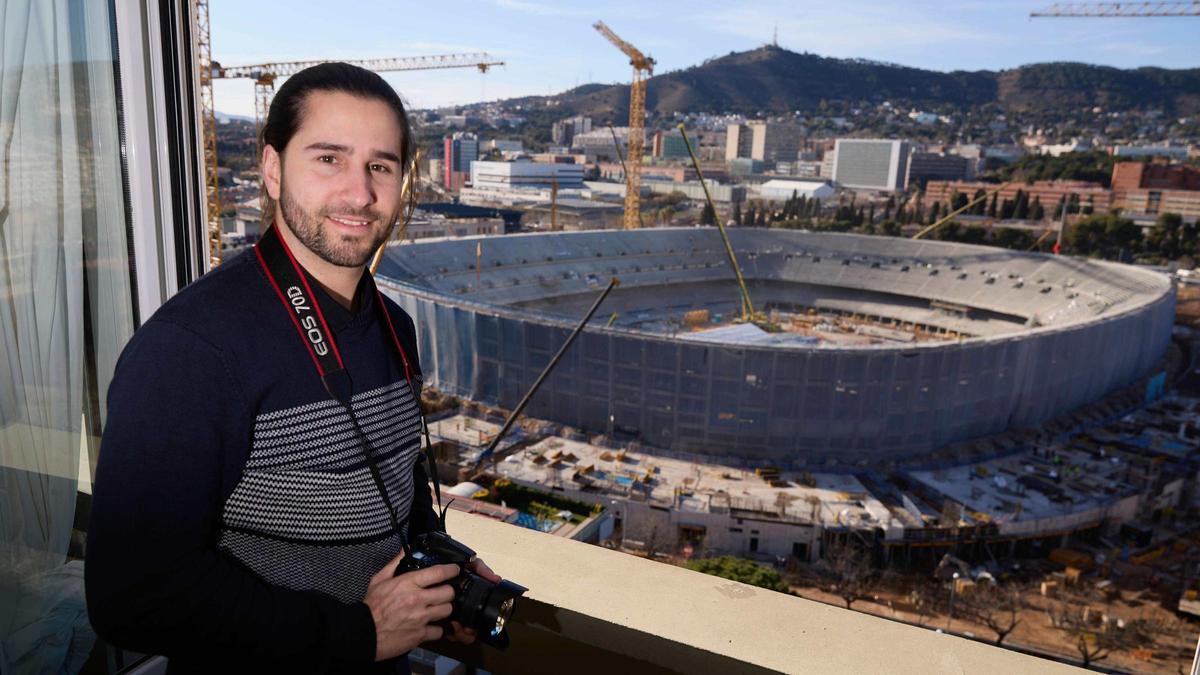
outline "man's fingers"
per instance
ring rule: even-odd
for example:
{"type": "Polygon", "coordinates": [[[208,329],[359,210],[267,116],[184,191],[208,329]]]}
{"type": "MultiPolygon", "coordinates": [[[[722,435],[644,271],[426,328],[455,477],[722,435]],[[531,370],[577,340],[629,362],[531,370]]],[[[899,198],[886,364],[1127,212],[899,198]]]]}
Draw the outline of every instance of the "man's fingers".
{"type": "Polygon", "coordinates": [[[425,636],[423,642],[433,641],[441,638],[444,632],[442,626],[432,625],[425,626],[425,636]]]}
{"type": "Polygon", "coordinates": [[[459,566],[452,564],[442,564],[408,573],[402,576],[410,577],[411,581],[419,587],[426,588],[442,584],[458,575],[460,571],[459,566]]]}
{"type": "Polygon", "coordinates": [[[502,580],[500,576],[496,574],[489,566],[480,559],[476,559],[472,564],[471,569],[477,574],[486,580],[492,583],[498,583],[502,580]]]}
{"type": "Polygon", "coordinates": [[[433,605],[429,606],[428,611],[429,621],[439,621],[448,617],[452,614],[453,608],[451,603],[442,603],[444,604],[433,605]]]}
{"type": "Polygon", "coordinates": [[[424,604],[429,605],[436,605],[451,602],[455,595],[454,589],[450,585],[444,584],[421,590],[421,599],[424,604]]]}

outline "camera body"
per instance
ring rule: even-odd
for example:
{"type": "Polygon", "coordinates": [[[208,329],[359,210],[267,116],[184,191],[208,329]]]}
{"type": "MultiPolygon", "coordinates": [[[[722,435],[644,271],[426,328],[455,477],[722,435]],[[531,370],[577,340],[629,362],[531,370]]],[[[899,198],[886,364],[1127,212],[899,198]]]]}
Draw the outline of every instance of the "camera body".
{"type": "Polygon", "coordinates": [[[526,592],[526,588],[508,581],[493,583],[466,568],[477,559],[475,552],[443,531],[434,531],[417,536],[406,550],[406,554],[397,565],[395,576],[441,564],[455,564],[461,567],[459,575],[447,582],[455,591],[450,619],[457,621],[465,627],[475,629],[480,640],[486,644],[502,649],[507,648],[509,640],[504,628],[513,611],[515,600],[526,592]]]}

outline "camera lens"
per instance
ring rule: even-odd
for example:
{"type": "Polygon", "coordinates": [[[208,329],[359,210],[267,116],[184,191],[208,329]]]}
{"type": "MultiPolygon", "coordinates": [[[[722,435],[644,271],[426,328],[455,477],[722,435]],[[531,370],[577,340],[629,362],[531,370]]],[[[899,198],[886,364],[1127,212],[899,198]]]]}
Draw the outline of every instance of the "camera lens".
{"type": "Polygon", "coordinates": [[[496,619],[495,624],[490,634],[494,637],[499,635],[504,629],[506,621],[511,615],[514,604],[514,598],[510,597],[502,602],[499,606],[496,619]]]}

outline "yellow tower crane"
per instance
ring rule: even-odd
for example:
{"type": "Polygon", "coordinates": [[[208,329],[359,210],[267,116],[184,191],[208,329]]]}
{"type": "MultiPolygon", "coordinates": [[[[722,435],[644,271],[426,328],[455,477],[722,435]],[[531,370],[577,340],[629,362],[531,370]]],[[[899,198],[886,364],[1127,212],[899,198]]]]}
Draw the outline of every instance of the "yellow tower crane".
{"type": "Polygon", "coordinates": [[[1102,2],[1059,2],[1041,10],[1036,10],[1030,13],[1030,18],[1142,18],[1165,17],[1193,17],[1200,16],[1200,2],[1193,0],[1176,1],[1102,2]]]}
{"type": "Polygon", "coordinates": [[[626,167],[626,189],[623,225],[624,229],[635,229],[640,227],[640,197],[641,169],[643,158],[645,138],[645,113],[646,79],[652,75],[655,61],[627,42],[623,40],[601,21],[597,21],[593,27],[628,57],[634,70],[630,89],[629,130],[626,167]]]}
{"type": "MultiPolygon", "coordinates": [[[[209,27],[209,0],[193,0],[191,5],[197,30],[197,61],[199,72],[201,115],[206,181],[207,225],[210,269],[221,263],[220,197],[218,184],[215,110],[212,91],[212,80],[217,79],[248,78],[255,80],[256,104],[256,128],[260,133],[273,95],[276,79],[294,74],[308,67],[327,62],[322,60],[285,62],[229,67],[224,67],[211,59],[211,37],[209,27]]],[[[486,53],[471,53],[397,58],[387,58],[344,61],[375,71],[405,71],[462,68],[474,67],[485,73],[493,66],[505,64],[486,53]]]]}

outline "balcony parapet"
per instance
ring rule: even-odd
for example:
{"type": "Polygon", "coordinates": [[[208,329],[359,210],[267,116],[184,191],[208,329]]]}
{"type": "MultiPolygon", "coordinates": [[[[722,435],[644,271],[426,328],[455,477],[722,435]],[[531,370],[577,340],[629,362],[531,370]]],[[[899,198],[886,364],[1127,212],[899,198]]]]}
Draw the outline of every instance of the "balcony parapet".
{"type": "Polygon", "coordinates": [[[530,588],[510,622],[511,647],[505,653],[486,647],[437,643],[434,651],[495,673],[792,673],[1053,673],[1086,672],[1071,666],[924,629],[775,592],[462,513],[449,512],[448,529],[453,536],[474,549],[498,574],[530,588]]]}

